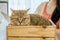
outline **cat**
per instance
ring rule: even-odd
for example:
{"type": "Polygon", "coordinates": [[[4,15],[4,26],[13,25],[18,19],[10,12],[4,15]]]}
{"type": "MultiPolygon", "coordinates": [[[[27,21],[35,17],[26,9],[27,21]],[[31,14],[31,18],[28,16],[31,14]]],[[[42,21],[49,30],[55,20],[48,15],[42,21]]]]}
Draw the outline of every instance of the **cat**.
{"type": "Polygon", "coordinates": [[[39,26],[44,25],[52,25],[52,23],[47,19],[39,15],[35,14],[30,14],[30,22],[31,24],[29,25],[35,25],[36,26],[41,25],[39,26]]]}
{"type": "Polygon", "coordinates": [[[29,9],[27,10],[14,10],[10,9],[12,10],[12,14],[10,18],[11,20],[11,24],[17,26],[26,25],[30,25],[30,17],[27,13],[29,9]]]}
{"type": "Polygon", "coordinates": [[[39,15],[35,14],[27,14],[29,9],[25,10],[16,10],[10,9],[12,10],[12,14],[10,18],[11,22],[10,25],[17,26],[24,26],[33,25],[37,26],[38,25],[52,25],[52,23],[47,19],[39,15]]]}

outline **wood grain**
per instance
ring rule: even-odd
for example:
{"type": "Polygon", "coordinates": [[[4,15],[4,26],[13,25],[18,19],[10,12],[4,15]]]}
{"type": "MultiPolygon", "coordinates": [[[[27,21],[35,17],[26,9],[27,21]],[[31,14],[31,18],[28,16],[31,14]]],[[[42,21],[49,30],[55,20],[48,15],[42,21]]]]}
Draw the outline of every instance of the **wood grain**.
{"type": "Polygon", "coordinates": [[[46,26],[46,28],[45,28],[41,26],[7,26],[7,40],[55,40],[56,36],[56,27],[52,26],[46,26]],[[28,38],[25,38],[26,37],[28,38]],[[30,38],[29,39],[29,37],[30,37],[30,38]],[[43,38],[44,37],[46,38],[43,38]]]}
{"type": "Polygon", "coordinates": [[[57,40],[54,38],[44,38],[46,39],[42,38],[10,38],[9,36],[8,40],[57,40]]]}

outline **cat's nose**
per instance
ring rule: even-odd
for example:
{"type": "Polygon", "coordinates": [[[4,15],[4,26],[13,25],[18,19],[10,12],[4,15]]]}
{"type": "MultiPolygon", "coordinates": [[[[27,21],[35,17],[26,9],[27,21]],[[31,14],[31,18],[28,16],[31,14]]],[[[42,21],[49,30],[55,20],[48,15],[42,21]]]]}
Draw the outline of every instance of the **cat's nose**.
{"type": "Polygon", "coordinates": [[[19,20],[20,24],[22,21],[23,20],[19,20]]]}

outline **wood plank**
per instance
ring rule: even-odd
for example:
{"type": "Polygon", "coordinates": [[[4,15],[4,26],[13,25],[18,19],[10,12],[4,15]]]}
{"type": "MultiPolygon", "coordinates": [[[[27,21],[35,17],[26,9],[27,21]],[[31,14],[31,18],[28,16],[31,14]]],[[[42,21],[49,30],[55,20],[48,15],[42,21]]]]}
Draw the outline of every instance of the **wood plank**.
{"type": "Polygon", "coordinates": [[[8,37],[8,40],[57,40],[54,38],[16,38],[8,37]]]}
{"type": "Polygon", "coordinates": [[[48,27],[47,25],[47,28],[42,28],[42,26],[24,26],[20,27],[22,26],[18,27],[19,26],[15,27],[8,27],[8,31],[6,32],[8,32],[8,36],[39,36],[43,37],[41,36],[48,37],[55,37],[56,35],[56,28],[55,28],[51,26],[48,27]]]}

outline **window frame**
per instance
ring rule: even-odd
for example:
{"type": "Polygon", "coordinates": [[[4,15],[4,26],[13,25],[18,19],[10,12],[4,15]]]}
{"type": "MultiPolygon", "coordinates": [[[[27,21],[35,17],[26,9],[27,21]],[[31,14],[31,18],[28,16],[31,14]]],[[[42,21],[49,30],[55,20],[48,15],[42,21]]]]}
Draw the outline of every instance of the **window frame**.
{"type": "Polygon", "coordinates": [[[8,0],[5,1],[3,0],[4,1],[0,0],[0,3],[5,3],[7,6],[7,16],[8,14],[8,0]]]}

